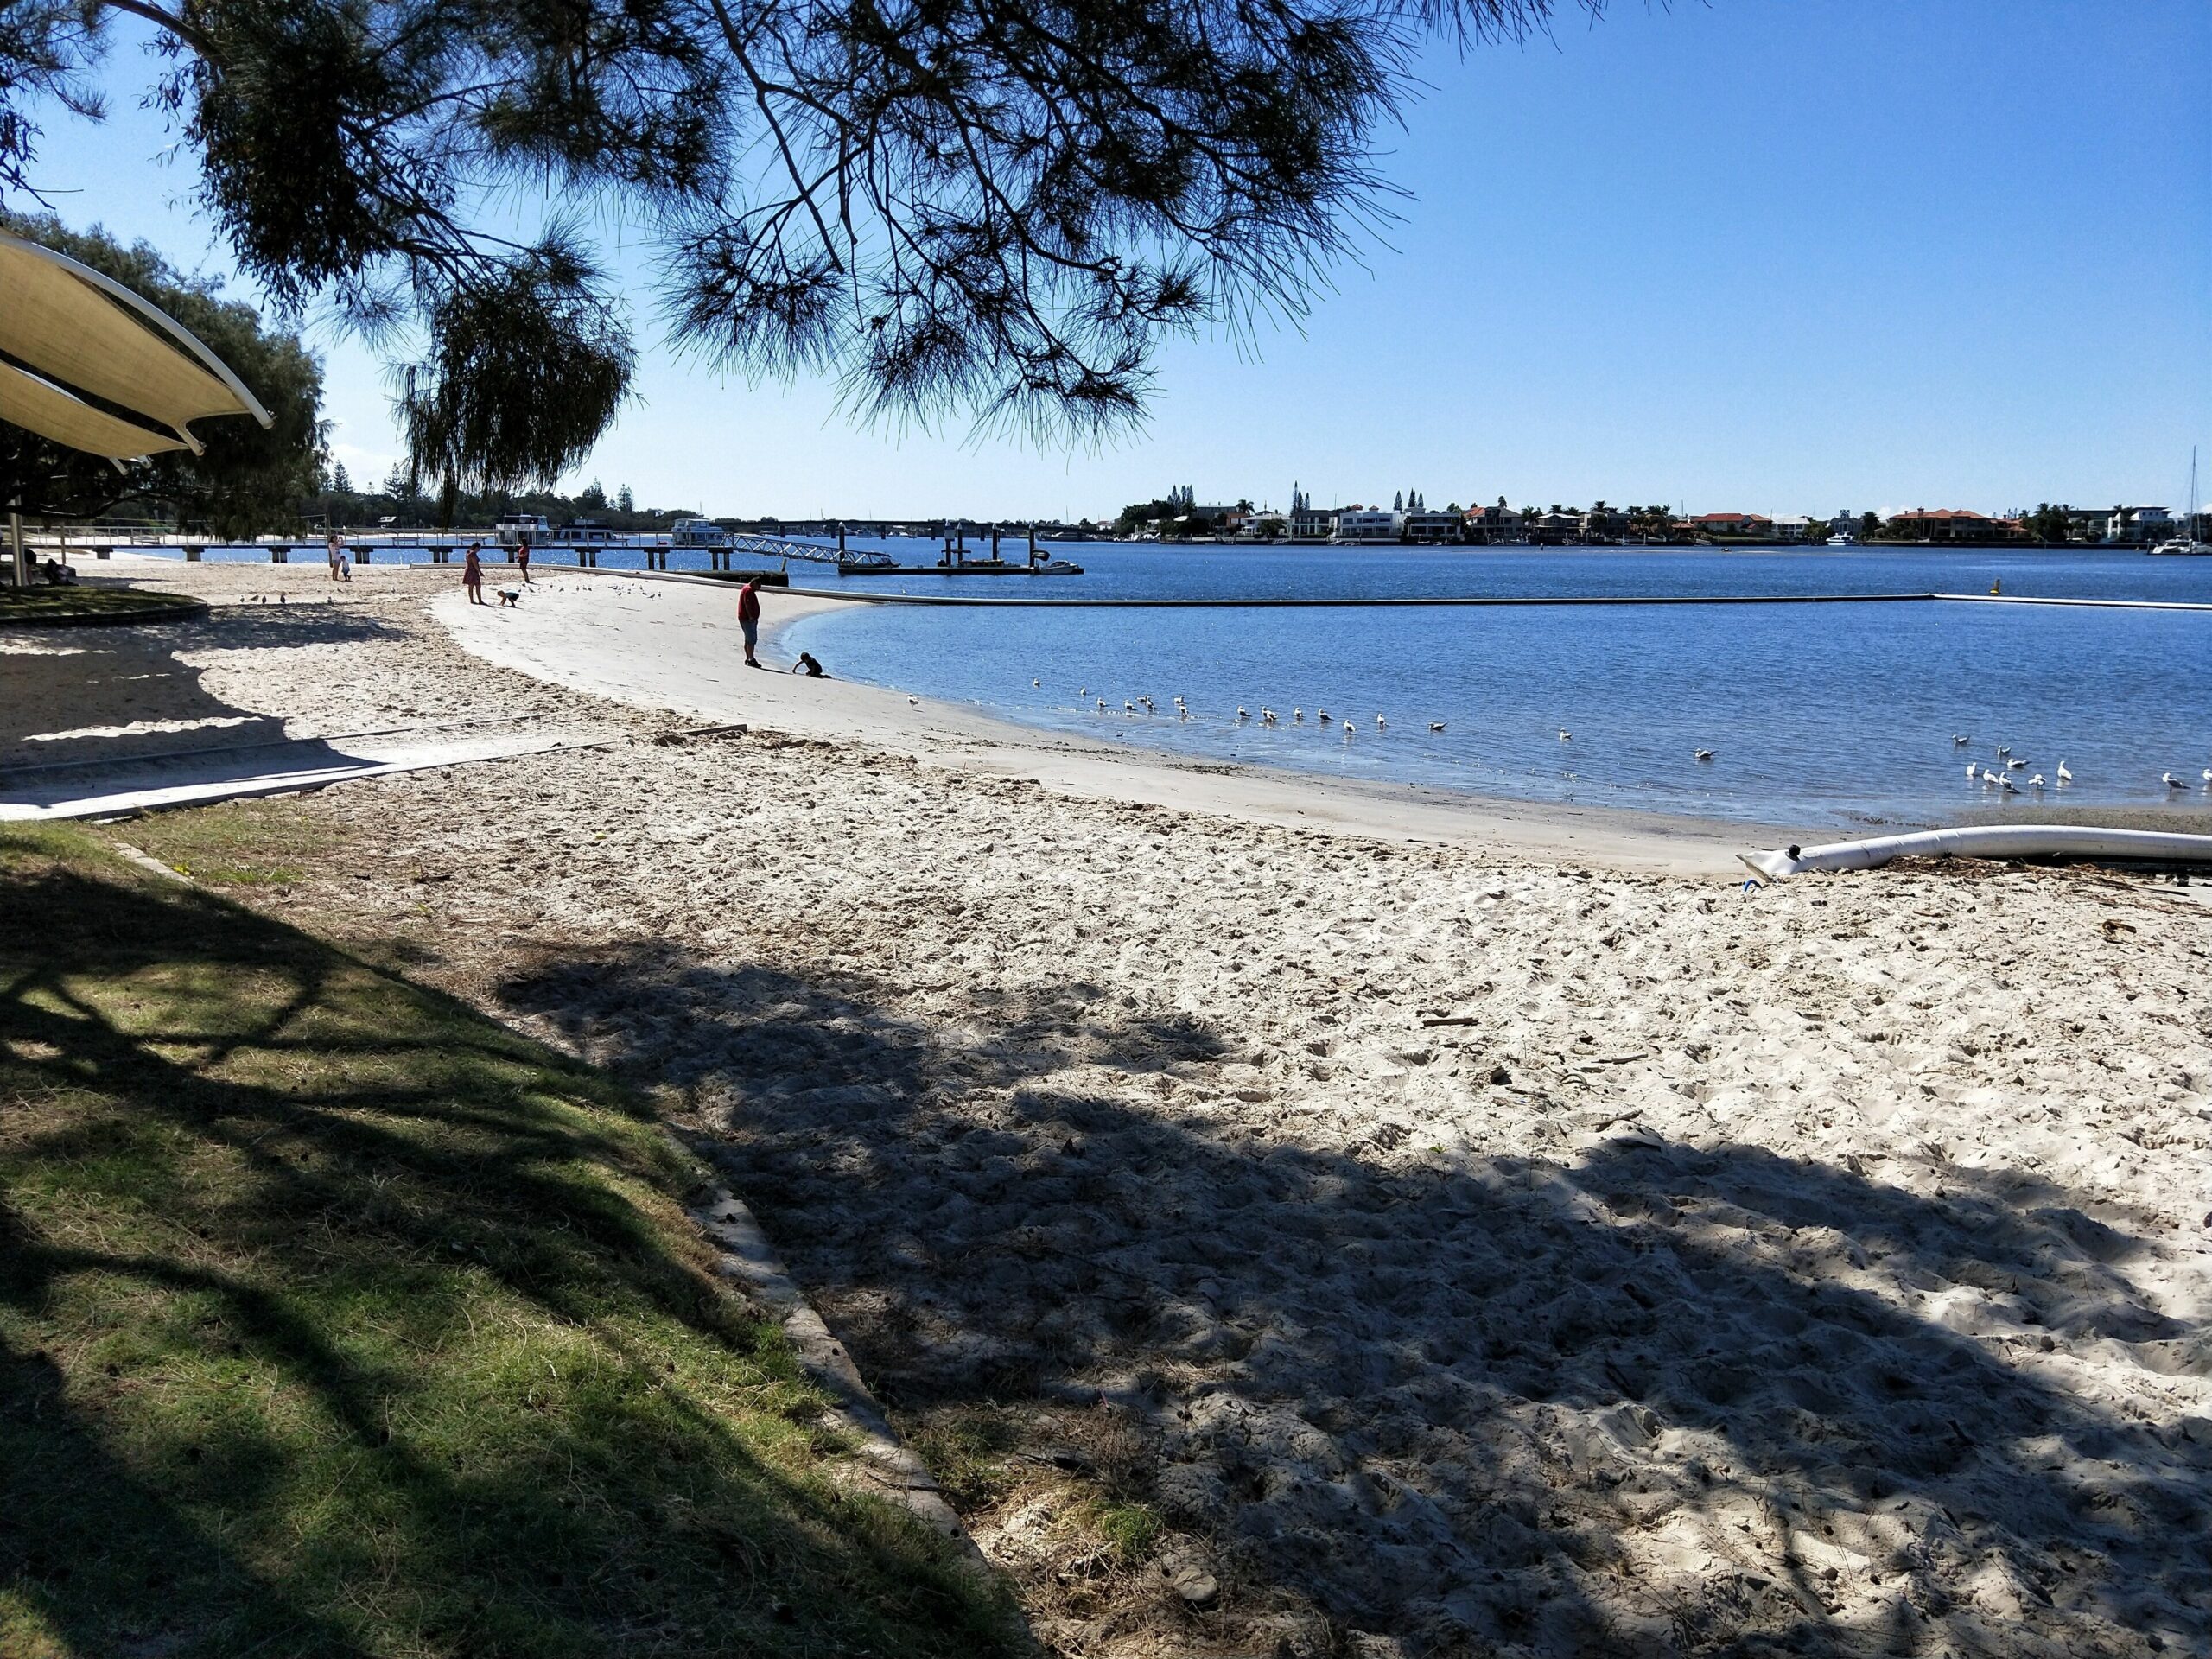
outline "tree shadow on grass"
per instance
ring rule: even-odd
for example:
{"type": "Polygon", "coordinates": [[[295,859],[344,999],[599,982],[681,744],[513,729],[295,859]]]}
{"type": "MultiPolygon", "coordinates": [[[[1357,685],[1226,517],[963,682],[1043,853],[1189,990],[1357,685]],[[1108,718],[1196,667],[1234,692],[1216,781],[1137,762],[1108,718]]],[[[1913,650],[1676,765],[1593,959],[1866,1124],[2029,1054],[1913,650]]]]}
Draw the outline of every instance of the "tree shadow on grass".
{"type": "Polygon", "coordinates": [[[995,1652],[1016,1640],[994,1593],[902,1515],[842,1496],[813,1473],[816,1400],[777,1334],[727,1293],[678,1207],[688,1174],[632,1096],[444,999],[204,894],[99,876],[38,850],[82,845],[57,836],[0,845],[0,1633],[79,1653],[422,1652],[995,1652]]]}
{"type": "Polygon", "coordinates": [[[892,1016],[865,979],[808,980],[648,944],[547,962],[499,990],[597,1055],[691,1088],[726,1149],[726,1165],[869,1378],[911,1424],[1011,1412],[1035,1456],[1089,1413],[1140,1436],[1142,1492],[1179,1529],[1207,1538],[1242,1587],[1188,1635],[1264,1650],[1268,1625],[1240,1614],[1306,1596],[1346,1630],[1395,1637],[1408,1652],[2126,1653],[2212,1637],[2212,1450],[2073,1368],[2082,1360],[2196,1376],[2212,1370],[2204,1329],[2161,1313],[2139,1275],[2158,1253],[2145,1217],[2101,1209],[2020,1171],[1943,1169],[1937,1197],[1759,1149],[1610,1141],[1569,1162],[1509,1158],[1401,1162],[1264,1134],[1211,1070],[1230,1045],[1200,1022],[1147,1018],[1080,984],[971,1001],[947,1024],[892,1016]],[[1102,1087],[1098,1069],[1156,1075],[1102,1087]]]}

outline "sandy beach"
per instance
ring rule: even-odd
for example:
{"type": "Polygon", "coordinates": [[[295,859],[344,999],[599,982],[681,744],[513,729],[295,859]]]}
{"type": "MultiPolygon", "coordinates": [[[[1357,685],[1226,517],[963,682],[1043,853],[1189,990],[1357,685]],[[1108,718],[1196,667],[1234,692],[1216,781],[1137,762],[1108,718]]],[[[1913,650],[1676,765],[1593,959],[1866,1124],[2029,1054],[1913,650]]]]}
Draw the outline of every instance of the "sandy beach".
{"type": "MultiPolygon", "coordinates": [[[[727,589],[616,576],[543,578],[515,610],[464,607],[454,573],[367,569],[334,601],[320,568],[115,566],[115,574],[216,601],[207,620],[148,632],[168,667],[124,659],[65,707],[55,649],[110,650],[90,634],[8,645],[5,760],[21,763],[43,733],[117,727],[143,745],[168,705],[296,736],[493,717],[609,731],[605,746],[410,774],[226,813],[282,848],[287,874],[241,897],[392,961],[513,1024],[643,1081],[721,1165],[1057,1652],[1068,1655],[2145,1654],[2212,1649],[2212,916],[2205,888],[2095,872],[1956,865],[1808,879],[1745,893],[1733,854],[1770,840],[1726,827],[1332,785],[1031,734],[880,689],[742,669],[727,589]]],[[[803,603],[772,594],[768,645],[803,603]]]]}

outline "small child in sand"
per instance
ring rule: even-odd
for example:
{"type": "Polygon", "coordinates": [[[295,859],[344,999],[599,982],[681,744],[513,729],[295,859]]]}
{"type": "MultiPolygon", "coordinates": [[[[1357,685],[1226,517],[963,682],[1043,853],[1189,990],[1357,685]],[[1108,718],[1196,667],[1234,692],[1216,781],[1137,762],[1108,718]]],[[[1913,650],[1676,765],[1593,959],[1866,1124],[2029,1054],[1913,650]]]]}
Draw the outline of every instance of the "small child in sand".
{"type": "Polygon", "coordinates": [[[791,670],[791,673],[802,673],[810,677],[825,678],[830,677],[817,659],[810,652],[803,651],[791,670]]]}

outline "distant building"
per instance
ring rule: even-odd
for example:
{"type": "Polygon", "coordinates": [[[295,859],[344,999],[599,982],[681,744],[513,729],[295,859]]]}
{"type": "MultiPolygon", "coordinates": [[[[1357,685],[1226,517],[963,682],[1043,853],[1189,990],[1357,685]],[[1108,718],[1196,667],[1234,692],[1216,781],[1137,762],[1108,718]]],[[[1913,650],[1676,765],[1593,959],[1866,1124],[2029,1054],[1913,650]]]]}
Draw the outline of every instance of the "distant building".
{"type": "Polygon", "coordinates": [[[1816,532],[1822,540],[1828,532],[1827,522],[1815,520],[1807,516],[1788,515],[1772,520],[1773,537],[1777,542],[1791,544],[1807,543],[1815,538],[1816,532]]]}
{"type": "Polygon", "coordinates": [[[1425,509],[1408,512],[1402,516],[1402,537],[1408,542],[1426,543],[1449,543],[1462,541],[1465,534],[1465,515],[1456,512],[1433,512],[1425,509]]]}
{"type": "Polygon", "coordinates": [[[1916,508],[1891,517],[1886,528],[1894,535],[1926,541],[1961,541],[1977,542],[2008,539],[2009,532],[1996,520],[1972,510],[1916,508]]]}
{"type": "Polygon", "coordinates": [[[1342,510],[1336,516],[1334,538],[1338,542],[1376,543],[1396,543],[1403,539],[1406,515],[1402,510],[1363,509],[1342,510]]]}
{"type": "Polygon", "coordinates": [[[1472,538],[1492,543],[1516,539],[1522,533],[1521,516],[1508,505],[1502,496],[1494,505],[1470,510],[1465,516],[1465,532],[1472,538]]]}
{"type": "Polygon", "coordinates": [[[1688,521],[1694,531],[1708,535],[1762,538],[1770,537],[1774,531],[1774,521],[1758,513],[1732,512],[1701,513],[1688,521]]]}
{"type": "Polygon", "coordinates": [[[1288,533],[1293,539],[1305,541],[1326,540],[1334,535],[1340,510],[1334,508],[1316,508],[1302,496],[1288,518],[1288,533]]]}

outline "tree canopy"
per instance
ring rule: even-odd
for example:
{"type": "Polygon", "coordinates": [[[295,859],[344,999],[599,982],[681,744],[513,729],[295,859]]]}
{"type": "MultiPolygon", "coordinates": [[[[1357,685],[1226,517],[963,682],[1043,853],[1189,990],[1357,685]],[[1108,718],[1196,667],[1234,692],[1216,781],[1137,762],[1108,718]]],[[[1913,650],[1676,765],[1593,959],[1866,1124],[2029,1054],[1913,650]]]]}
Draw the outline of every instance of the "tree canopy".
{"type": "Polygon", "coordinates": [[[207,420],[193,427],[205,451],[170,450],[118,469],[105,459],[64,448],[0,422],[0,505],[19,499],[26,513],[88,520],[131,501],[164,507],[219,536],[248,536],[296,521],[298,499],[314,489],[323,448],[321,365],[294,334],[265,330],[253,308],[224,299],[212,283],[183,276],[143,243],[128,248],[98,230],[73,233],[52,219],[16,219],[0,213],[0,226],[90,266],[148,299],[198,337],[250,387],[273,418],[269,429],[244,416],[207,420]]]}
{"type": "Polygon", "coordinates": [[[115,12],[148,20],[173,61],[161,92],[202,173],[201,200],[242,268],[286,304],[325,301],[397,355],[401,407],[416,467],[462,486],[547,482],[584,456],[628,393],[635,327],[582,226],[614,223],[653,238],[670,338],[709,365],[753,378],[810,371],[834,377],[860,417],[933,422],[953,412],[1040,436],[1097,437],[1141,417],[1163,336],[1300,312],[1332,262],[1389,200],[1375,144],[1414,92],[1414,58],[1425,43],[1525,37],[1566,4],[1598,13],[1604,0],[10,0],[0,7],[0,189],[35,190],[37,99],[90,114],[115,12]]]}

